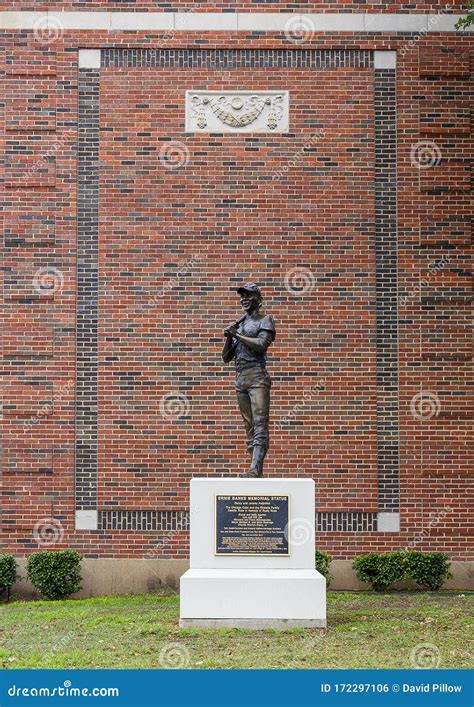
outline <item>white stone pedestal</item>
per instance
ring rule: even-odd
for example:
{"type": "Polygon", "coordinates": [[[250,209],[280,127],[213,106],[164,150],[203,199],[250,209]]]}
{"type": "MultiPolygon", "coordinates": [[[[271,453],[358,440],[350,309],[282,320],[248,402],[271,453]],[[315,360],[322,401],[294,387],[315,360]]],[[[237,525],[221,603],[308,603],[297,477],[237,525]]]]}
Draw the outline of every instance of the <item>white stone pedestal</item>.
{"type": "MultiPolygon", "coordinates": [[[[315,557],[314,524],[315,515],[314,492],[314,481],[310,479],[275,478],[249,479],[231,478],[196,478],[191,481],[190,502],[190,568],[180,579],[180,627],[198,626],[211,628],[232,627],[257,629],[326,626],[326,579],[314,569],[315,557]],[[227,554],[221,554],[226,548],[217,541],[216,496],[232,497],[230,501],[224,501],[229,508],[236,496],[248,505],[248,496],[268,497],[288,508],[289,521],[279,553],[275,555],[275,547],[267,554],[261,554],[261,547],[255,554],[242,554],[242,547],[227,554]]],[[[257,499],[258,504],[266,499],[257,499]]]]}

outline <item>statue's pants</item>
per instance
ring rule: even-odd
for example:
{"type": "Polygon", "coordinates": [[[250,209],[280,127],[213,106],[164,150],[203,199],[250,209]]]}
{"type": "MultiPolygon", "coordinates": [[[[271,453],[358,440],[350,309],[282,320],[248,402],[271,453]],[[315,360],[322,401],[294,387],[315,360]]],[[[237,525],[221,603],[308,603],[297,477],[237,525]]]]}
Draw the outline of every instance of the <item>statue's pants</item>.
{"type": "Polygon", "coordinates": [[[253,367],[237,372],[236,388],[239,407],[245,426],[247,441],[247,447],[252,457],[252,466],[262,473],[263,461],[269,446],[269,434],[268,430],[271,380],[267,371],[259,367],[253,367]]]}

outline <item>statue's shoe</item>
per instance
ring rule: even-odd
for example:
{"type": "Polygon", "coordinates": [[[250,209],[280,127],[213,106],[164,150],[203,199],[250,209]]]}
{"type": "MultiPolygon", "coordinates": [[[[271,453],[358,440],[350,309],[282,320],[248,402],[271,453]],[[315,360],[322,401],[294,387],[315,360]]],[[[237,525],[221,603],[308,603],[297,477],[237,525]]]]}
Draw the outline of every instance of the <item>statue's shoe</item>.
{"type": "Polygon", "coordinates": [[[259,474],[257,470],[256,469],[251,467],[247,471],[242,474],[242,477],[247,478],[258,478],[262,476],[262,474],[259,474]]]}

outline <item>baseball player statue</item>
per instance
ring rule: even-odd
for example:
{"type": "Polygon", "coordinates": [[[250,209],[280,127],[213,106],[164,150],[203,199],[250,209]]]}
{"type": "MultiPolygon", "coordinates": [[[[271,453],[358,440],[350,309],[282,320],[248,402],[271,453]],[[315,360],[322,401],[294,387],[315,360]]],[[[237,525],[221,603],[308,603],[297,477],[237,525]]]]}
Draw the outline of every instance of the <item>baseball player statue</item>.
{"type": "Polygon", "coordinates": [[[272,317],[261,312],[262,298],[260,288],[254,283],[243,285],[237,289],[245,314],[238,321],[226,328],[224,332],[226,339],[222,353],[223,361],[227,363],[234,359],[236,371],[236,379],[235,383],[238,403],[245,427],[247,440],[247,448],[251,457],[251,466],[242,476],[253,478],[263,477],[263,464],[269,445],[269,413],[271,380],[266,368],[266,351],[275,338],[275,324],[272,317]]]}

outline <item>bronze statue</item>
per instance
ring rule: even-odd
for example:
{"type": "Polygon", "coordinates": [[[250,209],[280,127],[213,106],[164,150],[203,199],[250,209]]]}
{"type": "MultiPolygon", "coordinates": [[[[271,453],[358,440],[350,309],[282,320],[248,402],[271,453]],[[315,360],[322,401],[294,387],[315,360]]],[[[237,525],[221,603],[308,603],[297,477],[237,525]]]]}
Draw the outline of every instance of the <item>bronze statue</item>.
{"type": "Polygon", "coordinates": [[[235,385],[240,412],[244,421],[247,439],[247,448],[252,459],[250,468],[243,474],[244,477],[257,478],[263,476],[263,464],[269,445],[269,434],[268,430],[271,380],[266,368],[266,351],[275,338],[275,324],[273,318],[260,312],[262,297],[259,287],[254,282],[237,288],[241,304],[246,313],[236,322],[228,327],[224,332],[226,339],[222,353],[225,364],[235,359],[236,375],[235,385]]]}

